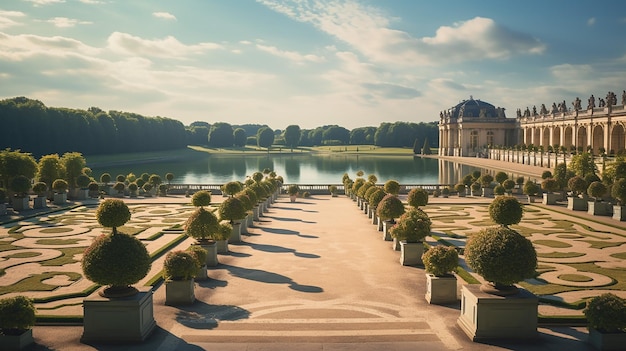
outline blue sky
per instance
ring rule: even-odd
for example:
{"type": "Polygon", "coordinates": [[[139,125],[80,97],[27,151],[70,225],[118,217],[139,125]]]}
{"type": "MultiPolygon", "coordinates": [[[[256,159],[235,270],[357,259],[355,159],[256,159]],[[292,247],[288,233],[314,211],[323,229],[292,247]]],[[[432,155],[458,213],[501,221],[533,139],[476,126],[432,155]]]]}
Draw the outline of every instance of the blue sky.
{"type": "Polygon", "coordinates": [[[267,124],[277,130],[295,123],[306,129],[333,123],[349,128],[399,121],[426,122],[438,120],[440,111],[472,96],[506,109],[507,116],[514,117],[516,109],[566,100],[568,104],[578,96],[584,101],[592,94],[599,98],[614,90],[619,97],[626,86],[626,2],[619,0],[430,1],[412,0],[126,0],[13,0],[0,2],[0,99],[21,96],[37,99],[49,106],[87,109],[92,106],[177,119],[187,125],[194,121],[267,124]]]}

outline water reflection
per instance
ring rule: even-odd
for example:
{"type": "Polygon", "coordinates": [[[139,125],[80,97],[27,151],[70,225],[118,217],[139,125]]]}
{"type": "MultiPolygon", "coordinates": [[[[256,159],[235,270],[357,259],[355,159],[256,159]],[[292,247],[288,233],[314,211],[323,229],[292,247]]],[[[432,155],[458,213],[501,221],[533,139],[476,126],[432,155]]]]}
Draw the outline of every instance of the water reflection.
{"type": "Polygon", "coordinates": [[[246,176],[266,168],[273,170],[284,178],[286,183],[317,184],[340,183],[344,172],[355,178],[357,171],[362,170],[366,175],[375,174],[381,183],[392,178],[404,184],[455,184],[466,174],[470,173],[478,168],[442,160],[408,156],[335,155],[319,155],[307,154],[285,155],[220,155],[199,153],[192,158],[179,161],[158,161],[111,167],[92,167],[94,176],[98,177],[106,171],[114,177],[118,174],[127,174],[131,172],[138,174],[144,173],[164,175],[169,172],[175,174],[174,183],[205,184],[222,184],[232,180],[244,180],[246,176]]]}

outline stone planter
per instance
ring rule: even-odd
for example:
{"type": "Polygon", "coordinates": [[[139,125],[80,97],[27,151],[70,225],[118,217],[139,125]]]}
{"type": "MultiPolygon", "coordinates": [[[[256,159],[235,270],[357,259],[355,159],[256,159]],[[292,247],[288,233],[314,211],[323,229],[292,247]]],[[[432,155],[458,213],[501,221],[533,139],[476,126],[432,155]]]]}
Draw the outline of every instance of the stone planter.
{"type": "Polygon", "coordinates": [[[224,254],[229,252],[229,246],[228,248],[229,240],[220,240],[216,242],[216,249],[218,254],[224,254]]]}
{"type": "Polygon", "coordinates": [[[233,223],[232,224],[232,232],[230,237],[228,240],[229,243],[237,243],[241,242],[241,222],[235,222],[233,223]]]}
{"type": "Polygon", "coordinates": [[[0,345],[2,350],[13,351],[21,350],[25,349],[29,346],[34,343],[33,334],[32,329],[28,329],[19,335],[0,335],[0,345]]]}
{"type": "Polygon", "coordinates": [[[528,203],[535,203],[536,201],[536,196],[527,195],[527,199],[528,203]]]}
{"type": "Polygon", "coordinates": [[[371,210],[371,214],[372,214],[370,218],[372,219],[372,224],[374,225],[378,225],[378,218],[375,212],[375,210],[371,210]]]}
{"type": "Polygon", "coordinates": [[[425,297],[429,304],[449,304],[458,302],[457,291],[457,278],[452,274],[444,276],[438,277],[431,274],[426,274],[427,282],[427,289],[425,297]]]}
{"type": "Polygon", "coordinates": [[[46,208],[47,206],[47,198],[44,196],[40,196],[33,198],[33,208],[37,209],[46,208]]]}
{"type": "Polygon", "coordinates": [[[462,198],[466,197],[466,195],[465,191],[459,191],[458,193],[458,197],[464,197],[462,198]]]}
{"type": "Polygon", "coordinates": [[[208,278],[207,272],[207,268],[206,264],[197,269],[196,274],[195,281],[200,281],[207,280],[208,278]]]}
{"type": "Polygon", "coordinates": [[[53,203],[56,205],[62,205],[66,204],[67,200],[67,193],[55,193],[53,203]]]}
{"type": "Polygon", "coordinates": [[[295,195],[289,195],[290,201],[291,202],[293,203],[296,202],[297,196],[295,195]]]}
{"type": "Polygon", "coordinates": [[[385,222],[381,220],[380,217],[377,216],[377,230],[382,232],[383,230],[383,222],[385,222]]]}
{"type": "MultiPolygon", "coordinates": [[[[247,227],[250,228],[254,226],[254,213],[251,211],[250,211],[247,216],[246,221],[247,219],[247,227]]],[[[247,230],[246,233],[248,233],[247,230]]]]}
{"type": "Polygon", "coordinates": [[[12,200],[12,206],[15,211],[29,210],[30,208],[30,197],[26,196],[28,197],[13,197],[12,200]]]}
{"type": "Polygon", "coordinates": [[[77,200],[85,200],[89,198],[89,191],[88,189],[84,189],[80,188],[78,189],[74,189],[73,193],[73,197],[77,200]]]}
{"type": "Polygon", "coordinates": [[[7,208],[6,204],[2,203],[1,205],[0,203],[0,216],[6,215],[7,211],[7,208]]]}
{"type": "Polygon", "coordinates": [[[395,251],[399,251],[401,250],[400,246],[400,242],[397,238],[393,238],[392,243],[392,249],[395,251]]]}
{"type": "Polygon", "coordinates": [[[218,265],[219,264],[217,256],[217,244],[214,240],[210,242],[198,242],[198,244],[208,252],[207,256],[206,265],[208,267],[214,267],[218,265]]]}
{"type": "Polygon", "coordinates": [[[97,342],[102,343],[113,343],[136,342],[144,341],[152,332],[157,324],[153,315],[153,294],[150,288],[140,288],[140,292],[132,296],[120,298],[111,298],[103,297],[97,294],[83,300],[83,307],[84,313],[83,326],[84,330],[81,339],[83,343],[97,342]]]}
{"type": "Polygon", "coordinates": [[[421,258],[424,252],[424,246],[422,242],[412,243],[408,243],[405,241],[400,241],[400,252],[401,250],[400,261],[401,265],[407,266],[424,265],[421,258]]]}
{"type": "Polygon", "coordinates": [[[542,204],[547,205],[555,205],[557,200],[561,197],[560,194],[554,193],[543,193],[542,204]]]}
{"type": "Polygon", "coordinates": [[[256,205],[253,209],[253,220],[256,221],[260,221],[260,212],[259,205],[256,205]]]}
{"type": "Polygon", "coordinates": [[[182,280],[178,281],[170,280],[165,280],[166,296],[165,304],[173,306],[180,305],[186,305],[191,304],[195,302],[194,283],[194,278],[189,280],[182,280]]]}
{"type": "Polygon", "coordinates": [[[383,235],[382,237],[384,241],[392,241],[392,238],[389,231],[390,231],[391,228],[395,223],[388,220],[384,221],[382,221],[383,223],[383,228],[382,233],[383,231],[383,235]]]}
{"type": "Polygon", "coordinates": [[[493,339],[535,339],[538,335],[537,329],[538,319],[538,297],[526,290],[520,288],[519,293],[511,296],[499,296],[486,293],[480,290],[480,285],[463,285],[461,289],[461,315],[456,322],[472,341],[479,341],[493,339]]]}
{"type": "Polygon", "coordinates": [[[609,204],[604,202],[596,201],[589,201],[588,204],[588,208],[587,213],[589,214],[603,216],[610,215],[609,210],[609,204]]]}
{"type": "Polygon", "coordinates": [[[571,210],[582,211],[587,211],[588,207],[587,200],[582,198],[569,196],[567,199],[568,203],[567,208],[571,210]]]}
{"type": "Polygon", "coordinates": [[[482,196],[485,197],[493,197],[494,195],[493,188],[482,188],[482,196]]]}
{"type": "Polygon", "coordinates": [[[590,344],[598,350],[604,351],[623,350],[626,344],[626,333],[604,333],[597,330],[593,328],[589,328],[588,340],[589,344],[590,344]]]}
{"type": "MultiPolygon", "coordinates": [[[[613,208],[613,214],[612,218],[619,221],[626,221],[626,206],[620,206],[614,205],[613,208]]],[[[0,215],[2,214],[1,207],[0,209],[0,215]]]]}

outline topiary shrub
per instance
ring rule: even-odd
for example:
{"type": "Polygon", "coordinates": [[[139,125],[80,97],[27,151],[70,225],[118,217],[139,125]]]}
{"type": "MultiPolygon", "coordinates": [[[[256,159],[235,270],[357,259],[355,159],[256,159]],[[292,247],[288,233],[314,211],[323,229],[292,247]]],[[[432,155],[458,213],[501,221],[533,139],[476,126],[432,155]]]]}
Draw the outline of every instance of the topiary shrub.
{"type": "Polygon", "coordinates": [[[429,195],[427,191],[420,187],[416,188],[414,188],[409,191],[407,198],[408,205],[414,207],[414,208],[418,208],[421,206],[425,206],[429,203],[428,202],[429,195]]]}
{"type": "Polygon", "coordinates": [[[489,188],[491,187],[491,183],[494,181],[494,177],[489,174],[483,174],[479,179],[479,181],[482,187],[485,188],[489,188]]]}
{"type": "Polygon", "coordinates": [[[311,193],[307,191],[306,190],[303,194],[303,198],[309,198],[311,195],[311,193]]]}
{"type": "Polygon", "coordinates": [[[24,197],[28,196],[28,193],[31,188],[31,181],[28,177],[21,175],[19,175],[11,180],[10,187],[11,190],[14,191],[16,196],[19,197],[24,197]]]}
{"type": "Polygon", "coordinates": [[[473,182],[471,185],[471,191],[475,193],[479,192],[481,189],[481,184],[478,182],[473,182]]]}
{"type": "Polygon", "coordinates": [[[114,186],[113,187],[118,193],[119,194],[123,194],[124,191],[126,187],[124,183],[122,182],[116,182],[114,186]]]}
{"type": "Polygon", "coordinates": [[[330,193],[332,194],[330,195],[335,195],[337,193],[337,189],[338,190],[336,185],[330,185],[328,188],[330,193]]]}
{"type": "Polygon", "coordinates": [[[478,233],[471,236],[466,245],[465,252],[465,260],[473,270],[487,281],[492,283],[496,289],[504,291],[509,290],[516,292],[516,288],[511,288],[513,284],[534,276],[537,265],[537,259],[536,252],[531,242],[520,234],[508,227],[501,226],[483,229],[478,233]]]}
{"type": "Polygon", "coordinates": [[[368,203],[370,207],[374,210],[376,210],[380,202],[387,194],[381,188],[377,186],[375,190],[371,193],[368,199],[368,203]]]}
{"type": "Polygon", "coordinates": [[[128,189],[131,193],[132,194],[136,194],[138,190],[139,187],[138,187],[137,183],[133,182],[128,185],[128,189]]]}
{"type": "Polygon", "coordinates": [[[145,183],[142,187],[145,192],[148,193],[153,189],[153,185],[150,183],[145,183]]]}
{"type": "Polygon", "coordinates": [[[246,209],[244,205],[239,198],[235,197],[230,197],[226,199],[219,205],[218,212],[220,219],[228,220],[231,224],[238,220],[245,218],[247,214],[246,209]]]}
{"type": "Polygon", "coordinates": [[[466,187],[466,185],[462,183],[459,183],[454,186],[455,191],[460,195],[465,193],[466,187]]]}
{"type": "Polygon", "coordinates": [[[626,332],[626,300],[610,293],[605,293],[590,300],[583,311],[587,319],[589,328],[592,328],[604,333],[621,333],[626,332]]]}
{"type": "Polygon", "coordinates": [[[594,181],[588,186],[587,191],[588,195],[594,197],[596,201],[597,201],[603,196],[607,193],[607,188],[603,183],[598,181],[594,181]]]}
{"type": "Polygon", "coordinates": [[[405,211],[404,206],[401,201],[398,197],[391,194],[387,194],[378,204],[377,209],[377,215],[383,220],[389,220],[393,222],[395,218],[400,217],[405,211]]]}
{"type": "Polygon", "coordinates": [[[85,190],[91,181],[91,178],[87,175],[83,173],[83,174],[78,175],[76,179],[76,185],[80,188],[85,190]]]}
{"type": "Polygon", "coordinates": [[[211,202],[211,192],[206,190],[202,190],[194,193],[191,200],[192,205],[196,207],[200,207],[209,206],[211,202]]]}
{"type": "Polygon", "coordinates": [[[56,179],[52,184],[52,188],[56,193],[61,194],[65,193],[67,191],[68,187],[68,182],[63,179],[56,179]]]}
{"type": "Polygon", "coordinates": [[[626,178],[619,178],[613,185],[611,189],[611,196],[618,200],[619,204],[623,206],[626,205],[626,178]]]}
{"type": "Polygon", "coordinates": [[[552,178],[552,172],[548,170],[546,170],[542,172],[541,177],[541,178],[545,180],[545,179],[552,178]]]}
{"type": "Polygon", "coordinates": [[[254,205],[249,196],[244,192],[240,192],[234,196],[236,198],[241,201],[242,205],[243,205],[246,212],[252,210],[252,207],[253,209],[254,205]]]}
{"type": "Polygon", "coordinates": [[[359,188],[365,184],[365,179],[361,178],[357,178],[352,184],[351,190],[354,195],[356,195],[358,192],[359,188]]]}
{"type": "Polygon", "coordinates": [[[201,242],[204,241],[210,241],[215,240],[215,236],[218,230],[218,219],[212,212],[208,211],[203,207],[198,207],[198,209],[192,213],[185,223],[185,232],[190,236],[201,242]]]}
{"type": "Polygon", "coordinates": [[[500,171],[496,173],[495,177],[495,181],[500,184],[501,184],[506,180],[508,179],[508,175],[504,172],[502,171],[500,171]]]}
{"type": "Polygon", "coordinates": [[[529,180],[524,184],[523,189],[523,193],[529,196],[535,196],[537,195],[539,191],[539,186],[533,181],[529,180]]]}
{"type": "Polygon", "coordinates": [[[289,196],[297,196],[300,190],[298,185],[294,184],[290,185],[289,185],[287,189],[287,192],[289,196]]]}
{"type": "Polygon", "coordinates": [[[120,199],[108,199],[101,202],[95,213],[97,221],[104,227],[108,227],[112,228],[112,233],[117,235],[117,227],[123,226],[127,222],[130,220],[131,216],[130,208],[120,199]]]}
{"type": "Polygon", "coordinates": [[[43,196],[46,192],[48,189],[48,187],[46,183],[44,182],[38,182],[34,184],[32,188],[33,192],[39,196],[43,196]]]}
{"type": "Polygon", "coordinates": [[[218,225],[216,234],[214,238],[218,241],[228,240],[231,237],[233,229],[232,225],[228,222],[219,222],[218,225]]]}
{"type": "Polygon", "coordinates": [[[513,188],[514,188],[516,184],[514,180],[510,179],[506,179],[502,184],[506,192],[511,192],[513,188]]]}
{"type": "Polygon", "coordinates": [[[431,226],[431,220],[425,212],[417,208],[411,208],[400,216],[397,222],[390,230],[391,236],[399,241],[405,240],[408,243],[414,243],[422,241],[427,236],[430,234],[431,226]]]}
{"type": "Polygon", "coordinates": [[[553,178],[547,178],[542,181],[541,186],[542,189],[548,192],[554,192],[559,190],[559,183],[553,178]]]}
{"type": "Polygon", "coordinates": [[[583,177],[579,176],[574,176],[568,180],[568,188],[572,191],[572,195],[575,197],[584,192],[587,188],[587,183],[583,177]]]}
{"type": "Polygon", "coordinates": [[[370,182],[365,182],[358,190],[356,195],[366,200],[367,201],[366,193],[370,188],[375,187],[375,184],[370,182]]]}
{"type": "Polygon", "coordinates": [[[100,182],[106,184],[104,185],[108,185],[109,182],[111,182],[112,178],[110,174],[111,173],[103,173],[100,177],[100,182]]]}
{"type": "Polygon", "coordinates": [[[36,320],[35,308],[31,299],[24,296],[19,295],[17,296],[0,299],[0,335],[20,335],[33,326],[36,320]]]}
{"type": "Polygon", "coordinates": [[[197,259],[189,252],[180,250],[176,251],[170,251],[166,256],[163,265],[164,268],[163,275],[166,280],[175,280],[173,281],[188,280],[194,278],[199,267],[197,259]]]}
{"type": "Polygon", "coordinates": [[[6,201],[6,190],[4,188],[0,188],[0,204],[4,204],[6,201]]]}
{"type": "Polygon", "coordinates": [[[480,288],[484,291],[499,295],[515,294],[517,289],[513,284],[525,279],[533,277],[537,266],[537,254],[531,242],[516,231],[508,227],[508,225],[519,223],[522,217],[523,211],[521,204],[513,196],[501,196],[493,200],[489,207],[489,213],[492,220],[501,226],[492,228],[487,228],[471,236],[466,245],[465,252],[465,260],[472,269],[493,285],[489,286],[484,285],[480,288]]]}
{"type": "Polygon", "coordinates": [[[186,250],[195,258],[198,267],[201,267],[205,265],[207,260],[208,252],[208,251],[199,245],[192,245],[186,250]]]}
{"type": "Polygon", "coordinates": [[[450,274],[458,265],[458,254],[455,248],[440,245],[429,248],[422,256],[422,260],[426,271],[438,277],[444,276],[450,274]]]}
{"type": "Polygon", "coordinates": [[[516,224],[520,222],[523,214],[523,208],[519,201],[514,196],[501,196],[494,199],[490,204],[488,209],[490,217],[494,222],[503,226],[507,226],[512,224],[516,224]]]}
{"type": "Polygon", "coordinates": [[[398,194],[400,190],[400,183],[395,180],[388,180],[384,185],[384,191],[389,194],[394,195],[398,195],[398,194]]]}
{"type": "Polygon", "coordinates": [[[494,194],[497,195],[504,195],[506,191],[506,189],[501,185],[499,184],[494,187],[494,194]]]}

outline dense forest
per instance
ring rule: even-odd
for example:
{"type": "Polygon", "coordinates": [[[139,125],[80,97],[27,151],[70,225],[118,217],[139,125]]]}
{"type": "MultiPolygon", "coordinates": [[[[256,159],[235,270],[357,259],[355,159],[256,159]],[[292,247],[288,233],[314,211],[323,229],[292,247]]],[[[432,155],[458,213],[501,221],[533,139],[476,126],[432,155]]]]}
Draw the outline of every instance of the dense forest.
{"type": "MultiPolygon", "coordinates": [[[[214,147],[226,147],[250,145],[260,145],[267,142],[266,136],[263,141],[257,139],[260,132],[267,132],[268,126],[264,124],[231,125],[225,122],[210,123],[198,121],[186,126],[180,121],[165,117],[149,117],[130,112],[106,111],[93,106],[86,110],[52,107],[47,107],[40,101],[22,97],[0,100],[0,121],[2,128],[0,135],[0,149],[10,148],[30,153],[37,157],[48,154],[62,154],[68,152],[79,152],[86,155],[168,150],[184,148],[188,145],[196,145],[214,147]]],[[[361,127],[350,130],[337,125],[323,126],[312,129],[301,129],[296,125],[289,126],[284,130],[272,130],[274,134],[273,145],[287,146],[354,145],[366,144],[387,147],[412,147],[426,143],[433,147],[438,145],[438,123],[383,122],[379,127],[361,127]]]]}

